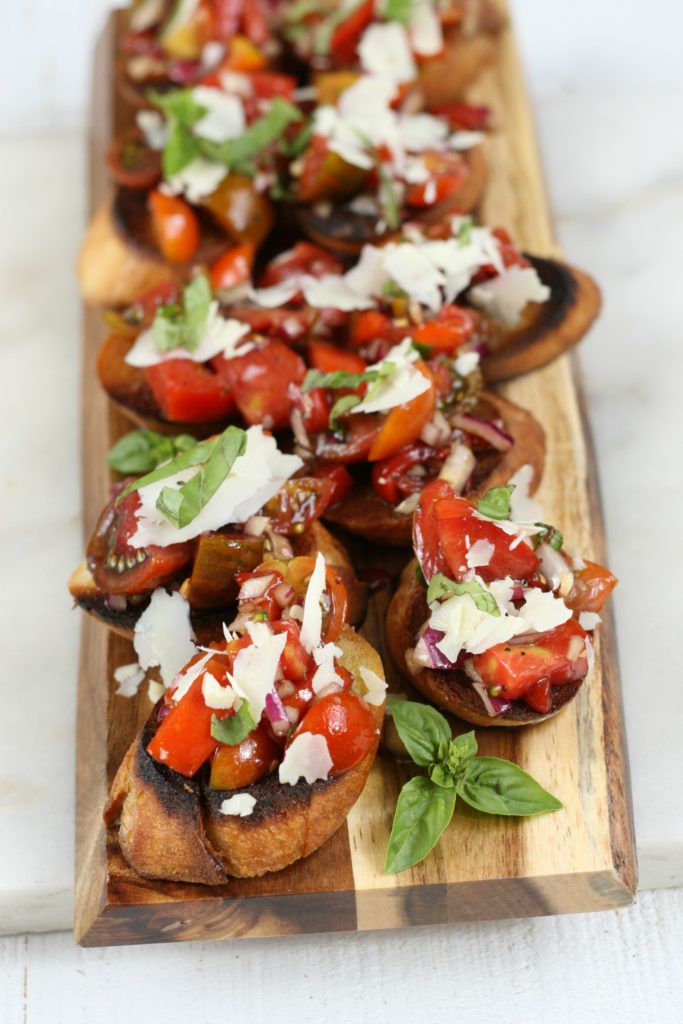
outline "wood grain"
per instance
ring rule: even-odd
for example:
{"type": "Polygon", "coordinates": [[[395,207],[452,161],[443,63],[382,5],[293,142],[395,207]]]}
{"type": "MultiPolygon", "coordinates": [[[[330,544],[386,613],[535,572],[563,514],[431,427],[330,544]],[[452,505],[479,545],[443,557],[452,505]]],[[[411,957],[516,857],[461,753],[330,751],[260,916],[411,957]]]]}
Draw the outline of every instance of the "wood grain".
{"type": "MultiPolygon", "coordinates": [[[[113,668],[135,659],[131,645],[84,617],[78,704],[77,836],[75,936],[83,945],[92,945],[278,935],[318,931],[359,930],[607,909],[632,903],[637,877],[617,661],[612,620],[607,615],[597,647],[597,666],[574,703],[556,719],[528,730],[479,730],[480,752],[515,760],[564,801],[564,811],[527,820],[488,818],[462,806],[434,852],[422,864],[397,876],[384,876],[382,865],[395,802],[407,769],[384,754],[378,758],[366,787],[343,828],[307,860],[266,878],[236,880],[217,888],[145,881],[136,876],[121,857],[114,834],[107,836],[101,816],[110,780],[127,746],[150,709],[145,692],[131,700],[114,695],[113,668]]],[[[570,548],[606,561],[596,470],[576,360],[564,357],[552,365],[506,386],[503,393],[536,414],[548,434],[548,458],[539,497],[549,520],[561,524],[570,548]]],[[[489,141],[490,178],[482,213],[483,221],[506,225],[524,248],[540,255],[557,255],[528,102],[511,31],[504,33],[497,64],[472,88],[472,100],[492,105],[503,128],[489,141]]],[[[84,323],[84,521],[87,536],[109,491],[105,451],[127,426],[95,385],[94,358],[102,333],[97,315],[89,312],[84,323]]],[[[91,206],[96,206],[107,193],[102,156],[113,127],[120,127],[127,115],[111,94],[110,60],[115,27],[113,19],[98,46],[94,78],[91,162],[91,206]]],[[[382,653],[393,687],[401,686],[385,656],[381,625],[389,596],[386,587],[373,594],[364,633],[382,653]]],[[[374,547],[361,554],[366,564],[396,570],[396,554],[374,547]]]]}

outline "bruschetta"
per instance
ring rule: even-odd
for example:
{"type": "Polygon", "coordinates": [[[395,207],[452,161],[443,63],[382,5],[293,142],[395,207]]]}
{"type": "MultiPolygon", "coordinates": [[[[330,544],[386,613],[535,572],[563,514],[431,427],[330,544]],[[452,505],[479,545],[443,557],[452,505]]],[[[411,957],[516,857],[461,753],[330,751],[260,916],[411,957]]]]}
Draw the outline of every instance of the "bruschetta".
{"type": "Polygon", "coordinates": [[[235,574],[253,569],[268,554],[275,558],[303,557],[305,563],[320,550],[335,569],[349,596],[347,616],[350,622],[360,621],[364,604],[364,587],[357,581],[344,547],[317,521],[333,490],[327,480],[298,476],[303,465],[301,458],[279,452],[274,439],[255,426],[245,431],[230,426],[222,435],[196,445],[139,479],[116,485],[111,499],[100,516],[86,550],[86,560],[73,573],[68,587],[77,605],[124,636],[132,637],[135,625],[158,587],[178,591],[188,602],[193,630],[200,640],[213,639],[236,597],[235,574]]]}
{"type": "Polygon", "coordinates": [[[388,610],[386,634],[392,658],[411,683],[436,705],[477,726],[522,726],[542,722],[564,708],[574,697],[588,674],[593,656],[591,636],[603,607],[617,581],[607,569],[564,552],[562,534],[541,520],[540,511],[525,493],[530,473],[525,467],[505,486],[489,491],[476,503],[454,494],[445,481],[435,481],[422,492],[413,527],[417,561],[408,565],[388,610]]]}
{"type": "Polygon", "coordinates": [[[243,594],[260,591],[260,598],[244,597],[242,615],[221,641],[198,653],[176,678],[130,748],[114,780],[104,820],[117,830],[119,846],[130,866],[143,877],[219,885],[231,876],[246,877],[277,871],[314,851],[339,828],[364,786],[376,751],[383,717],[385,686],[381,661],[371,645],[347,626],[324,613],[325,562],[318,554],[303,603],[291,607],[276,596],[286,581],[273,582],[281,563],[266,564],[241,577],[243,594]]]}

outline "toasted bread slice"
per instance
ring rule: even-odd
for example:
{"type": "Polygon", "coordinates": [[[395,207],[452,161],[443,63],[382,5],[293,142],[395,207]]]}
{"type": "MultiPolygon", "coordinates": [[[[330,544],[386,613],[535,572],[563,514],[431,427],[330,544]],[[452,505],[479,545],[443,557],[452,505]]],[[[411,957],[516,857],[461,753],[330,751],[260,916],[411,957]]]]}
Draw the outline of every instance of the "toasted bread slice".
{"type": "Polygon", "coordinates": [[[390,654],[397,667],[426,698],[439,707],[478,727],[517,727],[539,723],[554,716],[574,698],[583,681],[552,687],[552,707],[545,715],[535,711],[520,700],[512,702],[510,710],[495,717],[489,716],[483,703],[464,672],[457,670],[441,670],[418,667],[412,668],[406,654],[416,643],[418,632],[428,617],[430,612],[425,599],[425,592],[416,575],[417,561],[412,561],[405,569],[398,588],[393,597],[387,612],[386,638],[390,654]]]}
{"type": "Polygon", "coordinates": [[[529,304],[520,324],[502,333],[499,347],[482,359],[481,365],[485,380],[490,383],[506,380],[542,367],[577,344],[584,336],[599,313],[601,306],[601,294],[597,285],[589,275],[563,262],[526,255],[542,280],[551,290],[551,295],[547,302],[540,304],[529,304]]]}
{"type": "MultiPolygon", "coordinates": [[[[116,775],[104,818],[111,827],[118,822],[118,839],[122,853],[132,868],[144,877],[217,885],[231,877],[253,877],[280,870],[317,849],[340,827],[364,787],[376,752],[384,713],[383,706],[370,706],[377,726],[377,741],[373,749],[358,766],[339,776],[310,785],[301,779],[295,786],[280,783],[276,772],[247,787],[236,791],[211,791],[203,777],[189,780],[158,763],[147,754],[146,747],[156,727],[156,708],[130,747],[116,775]],[[235,793],[249,793],[256,801],[252,814],[241,818],[220,813],[222,801],[235,793]]],[[[337,642],[342,652],[339,662],[353,674],[362,664],[384,679],[380,657],[362,636],[346,626],[337,642]]]]}
{"type": "MultiPolygon", "coordinates": [[[[510,478],[522,465],[529,464],[533,469],[532,490],[536,489],[542,476],[545,453],[545,435],[542,428],[529,412],[495,394],[484,392],[475,412],[485,418],[502,420],[504,430],[514,438],[514,445],[506,453],[495,453],[479,460],[465,496],[474,500],[482,496],[488,489],[506,484],[510,478]]],[[[412,538],[412,515],[399,513],[379,496],[370,483],[362,483],[325,513],[325,519],[355,534],[377,542],[402,547],[410,547],[412,538]]]]}

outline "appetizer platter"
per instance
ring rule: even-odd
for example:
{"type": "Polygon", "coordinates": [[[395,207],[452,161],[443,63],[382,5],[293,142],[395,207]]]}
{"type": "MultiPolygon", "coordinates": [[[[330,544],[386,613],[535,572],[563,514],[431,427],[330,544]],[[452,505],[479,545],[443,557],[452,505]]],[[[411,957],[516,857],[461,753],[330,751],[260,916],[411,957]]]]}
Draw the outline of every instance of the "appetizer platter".
{"type": "Polygon", "coordinates": [[[84,297],[83,450],[85,557],[68,584],[83,617],[77,724],[76,939],[85,946],[354,930],[607,909],[633,902],[636,868],[617,659],[608,597],[617,580],[608,572],[594,460],[574,347],[599,311],[599,291],[588,275],[564,262],[554,240],[528,103],[507,13],[499,2],[353,6],[249,3],[184,5],[142,2],[112,15],[95,54],[90,141],[90,223],[77,268],[84,297]],[[159,654],[163,612],[174,634],[159,654]],[[200,163],[202,186],[185,168],[200,163]]]}

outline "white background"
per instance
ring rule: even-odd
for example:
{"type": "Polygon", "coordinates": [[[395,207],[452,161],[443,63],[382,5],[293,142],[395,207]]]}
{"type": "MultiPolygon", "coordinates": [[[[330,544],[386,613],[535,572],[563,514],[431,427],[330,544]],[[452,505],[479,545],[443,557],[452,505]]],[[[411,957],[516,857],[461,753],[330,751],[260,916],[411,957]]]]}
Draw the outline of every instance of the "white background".
{"type": "MultiPolygon", "coordinates": [[[[603,486],[612,565],[623,580],[615,597],[642,873],[650,885],[683,880],[683,833],[679,627],[680,524],[683,520],[680,444],[681,428],[680,234],[683,223],[683,6],[676,2],[516,0],[515,11],[561,240],[572,260],[594,272],[607,292],[603,318],[582,347],[603,486]]],[[[68,918],[72,848],[73,679],[78,633],[61,585],[78,547],[76,466],[78,303],[70,269],[83,219],[82,139],[92,38],[109,5],[101,0],[4,0],[0,38],[0,204],[0,397],[3,495],[16,497],[10,514],[0,508],[4,566],[0,648],[7,652],[0,731],[0,809],[14,810],[12,839],[0,845],[0,928],[15,915],[58,924],[68,918]],[[40,533],[46,506],[66,542],[47,568],[48,537],[40,533]],[[25,473],[27,434],[41,450],[41,475],[25,473]],[[13,790],[6,777],[24,762],[35,769],[13,790]],[[48,398],[37,409],[29,397],[36,386],[48,398]],[[38,132],[51,134],[22,142],[16,137],[38,132]],[[30,802],[40,800],[40,830],[30,802]]],[[[0,1020],[1,1024],[158,1020],[191,1024],[245,1018],[250,1024],[330,1020],[455,1021],[606,1022],[675,1024],[683,1019],[683,893],[643,894],[638,907],[613,914],[416,930],[398,933],[93,951],[75,950],[69,934],[0,939],[0,1020]]]]}

